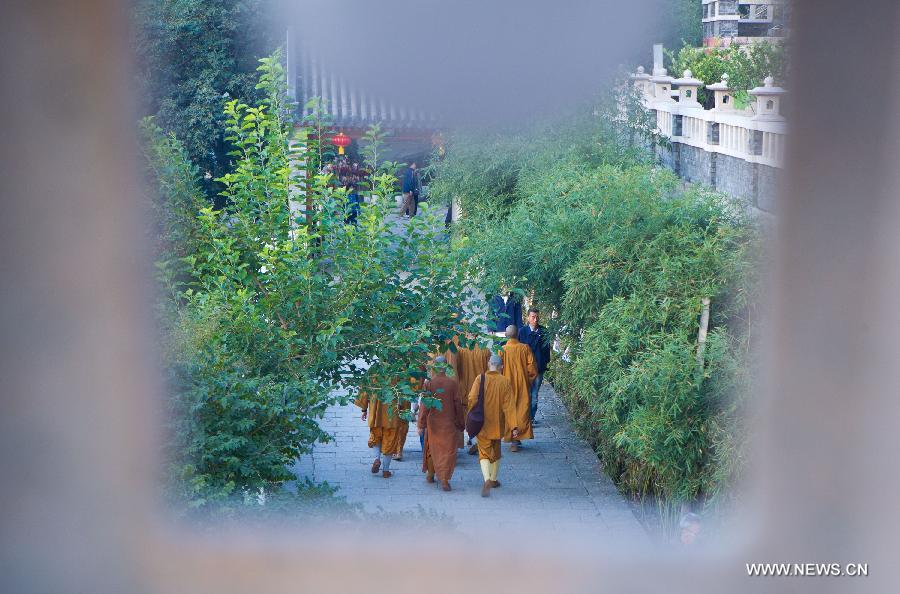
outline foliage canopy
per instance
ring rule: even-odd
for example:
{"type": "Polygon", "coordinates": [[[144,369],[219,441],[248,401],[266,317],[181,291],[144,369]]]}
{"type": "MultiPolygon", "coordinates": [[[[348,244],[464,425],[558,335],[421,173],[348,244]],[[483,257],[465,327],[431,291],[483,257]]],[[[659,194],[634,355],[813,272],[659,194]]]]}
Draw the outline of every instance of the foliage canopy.
{"type": "Polygon", "coordinates": [[[209,173],[210,177],[202,176],[201,186],[211,199],[221,189],[214,181],[228,169],[230,147],[224,137],[224,103],[232,98],[257,105],[265,95],[255,89],[257,58],[272,52],[278,43],[272,36],[270,3],[259,0],[138,0],[134,5],[134,43],[136,58],[138,95],[141,99],[143,113],[156,115],[157,126],[176,135],[191,161],[199,167],[202,174],[209,173]]]}
{"type": "Polygon", "coordinates": [[[290,466],[317,441],[329,440],[316,422],[331,403],[348,400],[363,390],[387,403],[397,412],[418,395],[415,387],[431,354],[445,349],[452,338],[472,330],[476,314],[465,312],[462,304],[477,301],[466,281],[468,268],[449,252],[441,222],[423,205],[424,215],[397,226],[388,216],[397,180],[387,173],[374,176],[376,202],[362,205],[356,224],[347,224],[347,197],[343,189],[335,188],[329,175],[318,175],[302,185],[292,178],[296,162],[317,159],[309,130],[299,130],[300,142],[291,143],[295,128],[283,103],[284,76],[278,55],[261,61],[258,87],[266,99],[255,107],[234,99],[225,103],[223,137],[229,142],[232,167],[220,178],[226,205],[220,210],[204,205],[196,186],[197,171],[174,135],[165,136],[151,121],[145,123],[148,163],[161,190],[156,210],[161,241],[160,276],[166,297],[159,308],[165,327],[173,422],[169,455],[174,496],[198,508],[216,507],[257,492],[277,492],[283,483],[294,478],[290,466]],[[293,200],[298,191],[311,192],[303,204],[293,200]]]}
{"type": "MultiPolygon", "coordinates": [[[[693,76],[709,84],[714,84],[722,79],[723,74],[727,74],[729,86],[734,90],[736,105],[740,108],[747,107],[750,97],[747,92],[755,87],[762,85],[765,78],[770,75],[778,81],[784,81],[787,66],[785,50],[782,45],[765,42],[759,42],[746,46],[733,45],[726,48],[698,48],[685,45],[676,53],[666,52],[671,65],[670,71],[676,76],[681,76],[685,70],[691,70],[693,76]]],[[[698,94],[698,100],[708,108],[713,107],[713,94],[701,88],[698,94]]]]}

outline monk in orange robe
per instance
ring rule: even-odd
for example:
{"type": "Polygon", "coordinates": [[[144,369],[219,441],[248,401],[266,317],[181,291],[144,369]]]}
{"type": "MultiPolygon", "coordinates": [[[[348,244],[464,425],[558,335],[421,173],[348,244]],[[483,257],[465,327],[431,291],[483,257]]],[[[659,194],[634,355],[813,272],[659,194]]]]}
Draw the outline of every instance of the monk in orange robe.
{"type": "Polygon", "coordinates": [[[489,350],[481,347],[476,344],[471,348],[458,348],[457,353],[457,369],[460,385],[468,387],[473,383],[476,377],[487,371],[487,366],[490,355],[489,350]]]}
{"type": "MultiPolygon", "coordinates": [[[[400,445],[399,452],[392,458],[396,461],[402,461],[403,451],[409,430],[409,422],[401,418],[400,445]]],[[[425,380],[424,377],[417,378],[412,376],[408,379],[411,389],[417,393],[422,392],[425,380]]],[[[408,402],[402,402],[401,410],[408,410],[412,403],[408,402]]],[[[419,367],[423,374],[427,368],[423,365],[419,367]]],[[[413,410],[413,415],[416,419],[417,410],[413,410]]]]}
{"type": "MultiPolygon", "coordinates": [[[[456,368],[459,378],[459,383],[462,388],[461,397],[465,405],[466,390],[472,385],[476,377],[487,371],[487,366],[490,353],[487,349],[482,348],[476,344],[473,348],[459,348],[456,355],[457,364],[456,368]]],[[[477,447],[473,444],[469,450],[469,454],[474,455],[477,453],[477,447]]],[[[469,442],[471,445],[473,436],[469,436],[469,442]]],[[[469,339],[475,338],[470,335],[469,339]]],[[[464,443],[459,446],[463,447],[464,443]]]]}
{"type": "Polygon", "coordinates": [[[447,362],[445,356],[438,356],[435,360],[436,365],[432,372],[432,377],[425,382],[424,388],[428,395],[440,401],[440,408],[421,407],[418,422],[419,435],[424,434],[423,462],[422,469],[426,474],[426,480],[433,483],[436,476],[443,491],[451,491],[450,483],[457,460],[457,441],[459,433],[464,426],[465,409],[462,405],[458,396],[459,384],[457,378],[448,376],[443,369],[447,362]]]}
{"type": "MultiPolygon", "coordinates": [[[[444,350],[435,354],[435,356],[443,356],[447,362],[442,365],[449,367],[452,371],[453,376],[459,383],[460,376],[460,372],[458,352],[459,346],[459,337],[455,336],[450,340],[446,341],[444,350]]],[[[465,409],[465,384],[460,383],[459,395],[459,400],[462,408],[465,409]]],[[[458,448],[462,448],[465,444],[464,431],[462,430],[457,434],[458,448]]]]}
{"type": "Polygon", "coordinates": [[[476,377],[468,393],[468,411],[472,410],[478,402],[481,380],[484,376],[484,392],[483,399],[484,423],[477,437],[477,445],[479,460],[484,481],[481,494],[484,498],[490,496],[490,489],[500,487],[498,477],[501,454],[500,439],[507,435],[518,438],[517,421],[518,417],[511,383],[498,371],[502,366],[501,356],[494,355],[489,358],[487,372],[476,377]]]}
{"type": "Polygon", "coordinates": [[[459,336],[454,336],[451,340],[446,342],[446,347],[441,353],[437,353],[436,355],[445,357],[446,361],[445,365],[448,365],[453,371],[454,376],[459,380],[460,379],[459,368],[459,359],[458,355],[459,349],[459,336]],[[455,346],[451,349],[451,342],[455,346]]]}
{"type": "Polygon", "coordinates": [[[381,468],[383,478],[388,478],[392,476],[390,469],[391,462],[394,456],[399,454],[401,447],[401,435],[407,430],[408,424],[402,421],[397,407],[386,404],[365,392],[361,392],[356,404],[362,409],[362,420],[367,421],[370,431],[368,442],[368,447],[375,449],[375,458],[370,471],[376,475],[381,468]]]}
{"type": "Polygon", "coordinates": [[[519,428],[519,438],[514,438],[509,434],[505,436],[505,441],[512,441],[510,451],[517,452],[521,444],[521,439],[533,439],[533,432],[530,413],[530,386],[537,376],[537,368],[531,348],[518,340],[518,328],[514,325],[509,325],[506,330],[507,342],[502,350],[503,368],[503,376],[509,380],[514,393],[517,421],[513,424],[519,428]]]}

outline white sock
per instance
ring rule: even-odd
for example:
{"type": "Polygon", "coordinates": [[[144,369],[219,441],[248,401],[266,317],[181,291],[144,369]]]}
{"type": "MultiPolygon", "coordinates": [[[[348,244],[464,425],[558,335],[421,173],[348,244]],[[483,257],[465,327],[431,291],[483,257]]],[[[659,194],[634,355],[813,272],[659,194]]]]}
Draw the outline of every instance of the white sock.
{"type": "Polygon", "coordinates": [[[484,477],[484,481],[490,480],[491,467],[491,463],[486,459],[480,459],[480,465],[483,477],[484,477]]]}
{"type": "Polygon", "coordinates": [[[391,455],[383,454],[382,457],[382,464],[381,469],[384,470],[389,470],[392,460],[393,459],[391,455]]]}

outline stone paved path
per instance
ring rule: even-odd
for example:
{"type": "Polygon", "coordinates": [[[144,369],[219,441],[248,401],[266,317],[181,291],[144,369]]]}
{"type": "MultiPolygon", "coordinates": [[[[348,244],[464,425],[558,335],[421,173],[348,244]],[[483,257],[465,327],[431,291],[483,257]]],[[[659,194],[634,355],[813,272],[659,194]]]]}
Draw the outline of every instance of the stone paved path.
{"type": "MultiPolygon", "coordinates": [[[[504,443],[499,478],[502,486],[485,499],[479,495],[483,481],[477,457],[460,450],[450,492],[443,492],[433,484],[426,483],[421,469],[422,453],[415,427],[410,427],[402,462],[392,462],[393,477],[386,479],[369,471],[375,453],[367,447],[368,427],[360,418],[360,409],[353,405],[333,406],[325,414],[321,427],[334,437],[332,443],[316,445],[311,455],[303,457],[294,468],[299,477],[328,483],[350,502],[360,504],[369,512],[415,513],[420,509],[430,517],[441,516],[451,522],[460,533],[470,536],[487,531],[492,534],[519,533],[525,525],[529,537],[540,536],[548,540],[561,537],[573,542],[579,538],[594,540],[601,538],[617,543],[632,540],[646,541],[647,536],[624,499],[603,471],[592,449],[574,433],[564,406],[550,384],[543,382],[535,438],[524,442],[525,446],[519,453],[511,453],[504,443]]],[[[388,217],[395,233],[404,234],[405,220],[393,213],[388,217]]],[[[443,216],[435,223],[442,226],[443,216]]]]}
{"type": "Polygon", "coordinates": [[[427,513],[441,515],[451,520],[459,532],[470,536],[484,530],[520,530],[525,519],[529,535],[544,535],[548,538],[575,536],[621,540],[647,539],[625,500],[602,470],[591,448],[574,433],[563,405],[548,382],[542,385],[535,439],[526,443],[522,451],[512,454],[504,443],[499,479],[503,485],[487,498],[480,497],[482,478],[476,456],[470,456],[463,450],[459,450],[459,461],[451,483],[453,491],[445,492],[426,482],[421,471],[422,454],[415,428],[411,426],[402,462],[393,461],[394,476],[388,480],[369,472],[374,455],[367,446],[368,428],[354,405],[334,406],[326,412],[323,428],[334,436],[333,443],[316,445],[311,456],[304,457],[295,468],[299,475],[318,482],[327,481],[351,502],[362,504],[367,511],[414,512],[420,507],[427,513]]]}

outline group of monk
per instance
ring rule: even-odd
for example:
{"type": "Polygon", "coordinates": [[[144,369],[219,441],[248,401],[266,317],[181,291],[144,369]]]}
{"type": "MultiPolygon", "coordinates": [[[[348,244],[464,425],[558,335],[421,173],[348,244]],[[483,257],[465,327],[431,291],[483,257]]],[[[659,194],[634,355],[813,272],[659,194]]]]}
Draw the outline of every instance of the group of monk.
{"type": "MultiPolygon", "coordinates": [[[[533,404],[530,391],[539,373],[531,347],[519,341],[519,327],[511,324],[506,330],[506,342],[497,355],[477,345],[470,348],[449,349],[433,358],[428,368],[428,377],[421,386],[424,394],[439,401],[439,406],[417,406],[417,429],[423,444],[423,470],[427,483],[439,483],[441,490],[451,491],[450,483],[457,461],[457,451],[466,445],[464,434],[466,415],[483,401],[483,424],[476,435],[469,435],[469,454],[478,455],[483,481],[481,495],[488,498],[492,489],[500,487],[498,477],[501,455],[501,440],[510,443],[510,452],[519,452],[523,440],[533,439],[533,404]]],[[[401,460],[408,424],[393,407],[375,398],[362,394],[356,404],[362,408],[362,419],[367,420],[370,432],[368,446],[376,451],[370,472],[389,479],[392,475],[391,461],[401,460]]]]}

